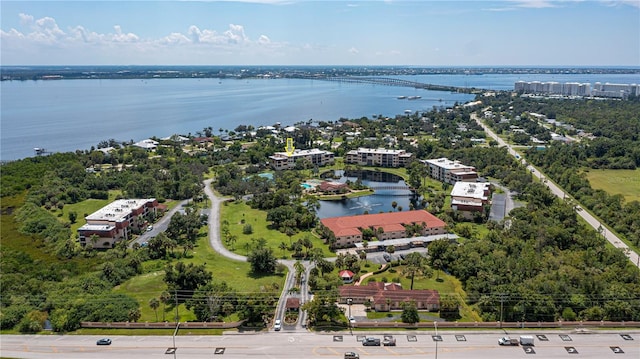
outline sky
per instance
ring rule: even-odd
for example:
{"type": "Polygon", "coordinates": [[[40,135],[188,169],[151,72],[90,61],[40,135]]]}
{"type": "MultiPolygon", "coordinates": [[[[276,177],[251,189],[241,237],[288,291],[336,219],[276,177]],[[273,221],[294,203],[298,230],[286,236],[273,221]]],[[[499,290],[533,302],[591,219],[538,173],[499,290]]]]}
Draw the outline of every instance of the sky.
{"type": "Polygon", "coordinates": [[[291,0],[198,1],[12,1],[0,0],[0,65],[371,65],[448,66],[640,66],[640,0],[509,0],[491,1],[427,0],[415,1],[393,0],[359,1],[328,0],[324,1],[291,0]]]}

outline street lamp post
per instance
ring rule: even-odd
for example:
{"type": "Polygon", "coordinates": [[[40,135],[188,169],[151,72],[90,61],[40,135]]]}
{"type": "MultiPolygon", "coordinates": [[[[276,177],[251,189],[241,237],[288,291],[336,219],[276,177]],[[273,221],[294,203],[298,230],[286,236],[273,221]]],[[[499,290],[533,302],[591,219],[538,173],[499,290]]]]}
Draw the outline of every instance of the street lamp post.
{"type": "Polygon", "coordinates": [[[347,298],[348,310],[348,316],[349,328],[353,327],[352,326],[351,319],[351,312],[352,298],[347,298]]]}

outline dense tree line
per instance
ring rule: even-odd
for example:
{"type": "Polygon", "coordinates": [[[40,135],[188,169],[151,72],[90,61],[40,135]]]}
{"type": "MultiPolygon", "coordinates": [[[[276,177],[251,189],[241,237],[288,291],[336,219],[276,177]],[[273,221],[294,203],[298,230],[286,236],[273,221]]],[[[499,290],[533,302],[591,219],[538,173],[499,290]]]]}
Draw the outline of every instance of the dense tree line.
{"type": "Polygon", "coordinates": [[[600,100],[578,100],[530,99],[503,95],[486,101],[498,114],[510,117],[526,113],[539,113],[574,126],[573,129],[561,128],[553,128],[557,131],[575,135],[578,128],[597,137],[590,139],[584,138],[578,143],[553,143],[540,150],[533,148],[526,151],[526,157],[534,164],[541,167],[547,175],[566,190],[587,208],[635,245],[640,245],[640,205],[637,201],[626,203],[621,195],[611,195],[604,191],[592,189],[584,171],[600,169],[634,169],[640,166],[640,101],[600,100]]]}
{"type": "Polygon", "coordinates": [[[541,186],[529,194],[527,207],[517,208],[511,212],[509,225],[496,227],[483,238],[473,237],[460,246],[442,240],[434,242],[429,246],[429,262],[431,266],[439,266],[461,280],[471,303],[476,305],[484,320],[527,321],[582,320],[640,320],[640,274],[620,250],[607,246],[604,238],[578,222],[574,209],[566,203],[556,198],[545,188],[541,186]]]}

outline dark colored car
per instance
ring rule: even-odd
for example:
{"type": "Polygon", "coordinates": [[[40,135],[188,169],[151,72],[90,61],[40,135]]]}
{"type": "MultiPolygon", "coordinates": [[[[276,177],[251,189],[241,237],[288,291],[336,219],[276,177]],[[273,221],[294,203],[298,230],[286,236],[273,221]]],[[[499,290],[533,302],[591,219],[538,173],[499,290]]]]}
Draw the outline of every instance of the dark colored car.
{"type": "Polygon", "coordinates": [[[362,343],[363,346],[380,346],[381,344],[380,339],[376,338],[371,338],[371,337],[369,338],[365,338],[362,343]]]}
{"type": "Polygon", "coordinates": [[[101,338],[103,339],[99,339],[96,344],[99,345],[111,345],[112,342],[111,339],[107,338],[101,338]]]}

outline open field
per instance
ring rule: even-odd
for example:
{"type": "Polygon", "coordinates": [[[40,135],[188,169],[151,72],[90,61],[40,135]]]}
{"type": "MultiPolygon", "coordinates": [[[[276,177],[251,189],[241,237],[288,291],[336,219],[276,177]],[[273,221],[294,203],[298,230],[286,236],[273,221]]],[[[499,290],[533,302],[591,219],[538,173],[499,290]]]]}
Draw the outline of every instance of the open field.
{"type": "MultiPolygon", "coordinates": [[[[291,251],[279,249],[282,242],[287,246],[296,241],[306,236],[310,238],[313,244],[313,248],[322,248],[325,257],[335,257],[334,253],[330,252],[322,240],[309,232],[298,232],[289,238],[286,234],[276,230],[268,229],[267,212],[254,209],[243,202],[226,202],[221,208],[221,225],[227,224],[230,234],[236,236],[237,241],[230,245],[226,245],[230,250],[238,254],[246,256],[252,248],[252,239],[264,238],[267,242],[267,246],[272,248],[277,258],[282,258],[291,259],[291,251]],[[243,229],[246,224],[251,225],[252,230],[252,234],[244,234],[243,229]]],[[[224,233],[221,233],[223,244],[225,240],[224,233]]]]}
{"type": "Polygon", "coordinates": [[[634,170],[592,170],[585,172],[593,189],[601,189],[612,195],[619,194],[623,195],[627,202],[635,201],[640,201],[640,169],[634,170]]]}
{"type": "MultiPolygon", "coordinates": [[[[225,281],[232,288],[240,293],[261,291],[262,287],[276,283],[280,288],[284,283],[286,273],[276,274],[268,276],[257,276],[251,273],[249,262],[239,262],[225,257],[213,251],[208,242],[208,236],[202,236],[198,239],[196,248],[188,253],[188,257],[170,261],[173,263],[181,261],[186,263],[205,264],[207,270],[212,272],[214,282],[225,281]]],[[[114,292],[127,294],[133,297],[140,303],[141,315],[140,322],[149,321],[156,321],[155,313],[148,304],[151,298],[159,298],[160,294],[167,289],[164,280],[164,265],[169,262],[162,260],[145,262],[146,273],[130,279],[115,288],[114,292]]],[[[181,304],[179,308],[180,321],[195,320],[195,316],[181,304]]],[[[173,320],[175,313],[175,307],[166,306],[165,320],[173,320]]],[[[158,319],[163,321],[163,304],[158,310],[158,319]]],[[[176,250],[181,253],[181,248],[176,250]]]]}

